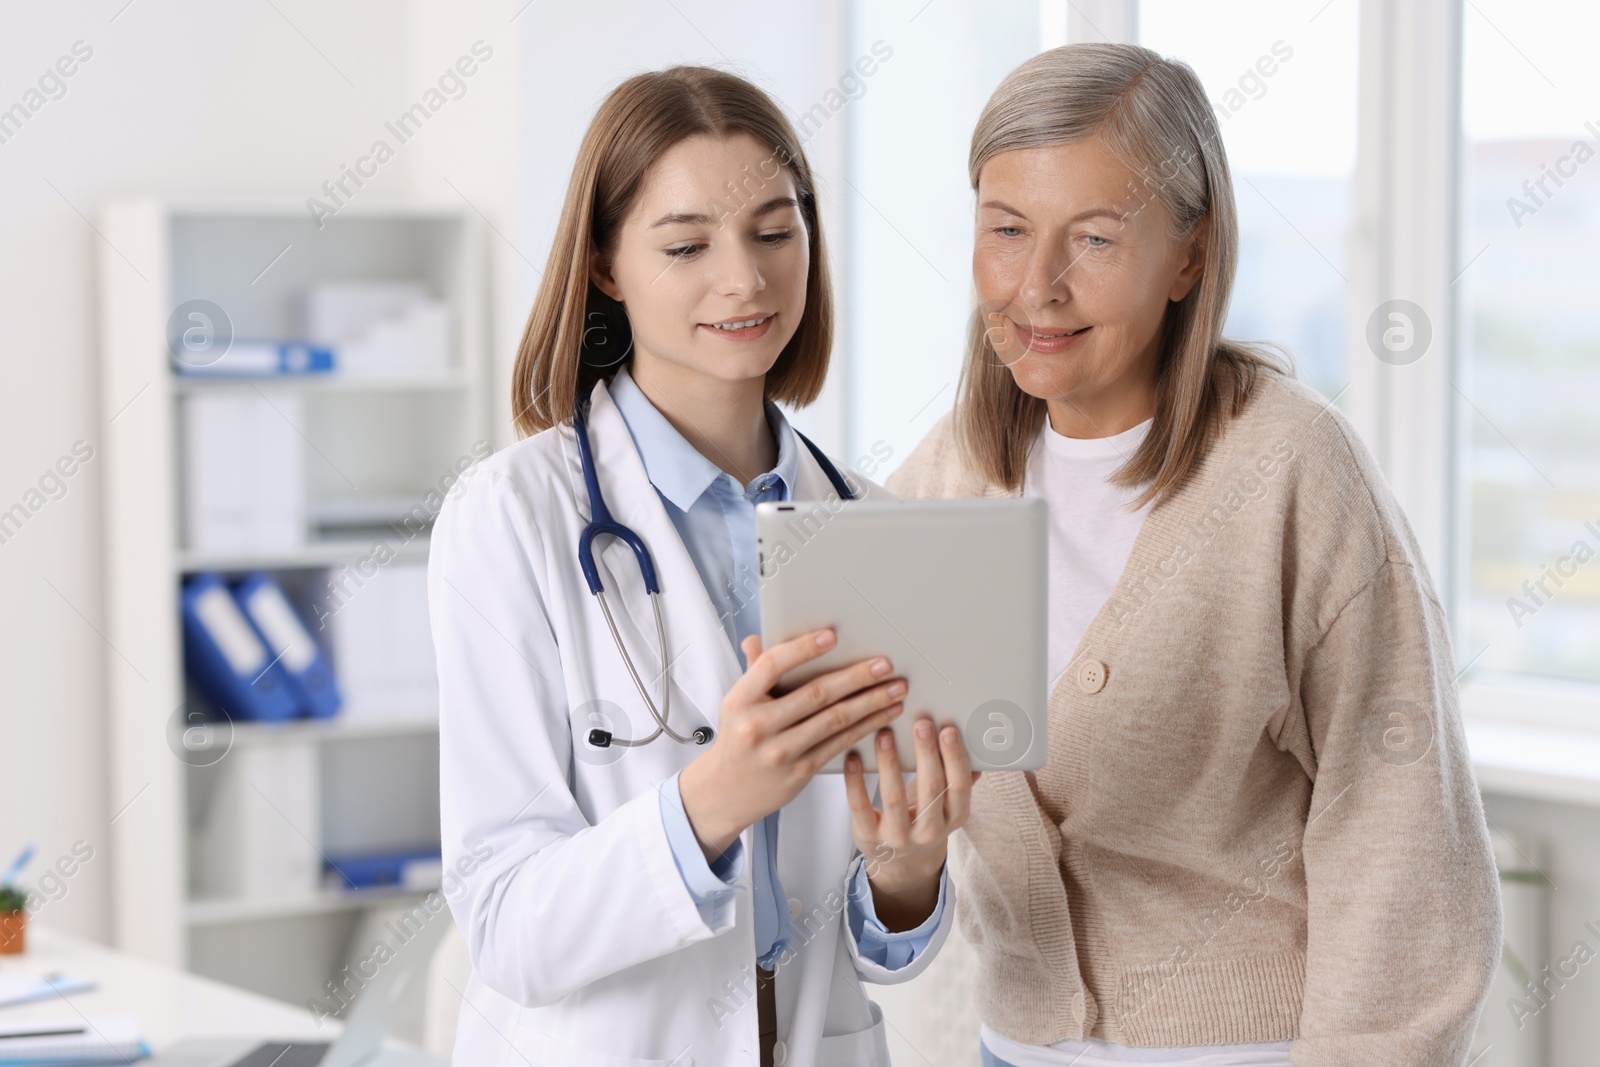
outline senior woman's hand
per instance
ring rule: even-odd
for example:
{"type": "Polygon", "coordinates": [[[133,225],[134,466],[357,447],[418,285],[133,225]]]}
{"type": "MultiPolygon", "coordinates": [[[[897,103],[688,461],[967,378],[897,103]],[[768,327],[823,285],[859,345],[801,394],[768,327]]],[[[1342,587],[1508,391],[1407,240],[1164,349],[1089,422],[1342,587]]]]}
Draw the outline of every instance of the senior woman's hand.
{"type": "Polygon", "coordinates": [[[888,931],[912,930],[931,915],[937,903],[941,872],[946,860],[948,835],[967,821],[972,786],[982,774],[972,771],[959,730],[951,724],[936,732],[932,721],[925,717],[914,725],[916,764],[914,804],[908,796],[893,733],[885,728],[876,737],[881,810],[872,806],[861,758],[852,751],[845,760],[846,789],[852,815],[852,833],[855,845],[864,854],[875,914],[888,931]]]}

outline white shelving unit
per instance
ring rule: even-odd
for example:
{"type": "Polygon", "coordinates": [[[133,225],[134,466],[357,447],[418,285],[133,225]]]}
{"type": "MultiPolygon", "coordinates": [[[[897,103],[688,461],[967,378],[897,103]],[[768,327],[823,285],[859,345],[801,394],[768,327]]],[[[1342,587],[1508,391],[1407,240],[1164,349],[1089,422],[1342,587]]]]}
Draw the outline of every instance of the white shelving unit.
{"type": "Polygon", "coordinates": [[[221,760],[267,745],[315,747],[321,824],[303,830],[329,852],[424,847],[438,842],[437,716],[397,715],[194,727],[194,712],[205,704],[185,682],[178,593],[187,574],[270,570],[305,613],[333,573],[364,558],[380,540],[393,555],[388,568],[425,564],[428,538],[414,530],[318,540],[312,527],[304,544],[259,553],[203,551],[184,544],[183,407],[191,398],[235,391],[296,398],[307,506],[353,498],[427,500],[490,440],[482,225],[466,211],[431,206],[349,205],[319,229],[300,202],[204,202],[148,199],[113,203],[101,215],[102,428],[107,476],[107,632],[115,941],[125,950],[304,1004],[342,967],[380,909],[417,900],[421,893],[387,888],[200,896],[196,891],[196,827],[221,760]],[[447,374],[426,378],[345,378],[335,374],[222,381],[178,374],[168,347],[169,319],[186,301],[207,300],[224,310],[235,338],[297,338],[296,301],[308,285],[327,281],[418,281],[450,308],[452,364],[447,374]]]}

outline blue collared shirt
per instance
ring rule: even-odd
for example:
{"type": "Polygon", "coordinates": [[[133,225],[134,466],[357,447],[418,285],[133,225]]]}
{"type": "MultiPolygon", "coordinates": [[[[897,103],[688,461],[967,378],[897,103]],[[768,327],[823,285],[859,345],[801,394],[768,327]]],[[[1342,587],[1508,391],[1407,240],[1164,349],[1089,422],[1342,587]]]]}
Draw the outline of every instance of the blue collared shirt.
{"type": "MultiPolygon", "coordinates": [[[[779,448],[775,467],[742,485],[693,447],[639,389],[626,368],[620,368],[608,387],[640,454],[649,477],[703,580],[741,666],[745,665],[740,643],[748,634],[759,633],[759,570],[755,537],[754,504],[790,498],[794,485],[799,443],[780,408],[766,404],[767,421],[779,448]]],[[[662,784],[660,795],[662,819],[678,870],[702,914],[709,917],[715,905],[735,890],[743,848],[739,839],[713,863],[708,864],[683,808],[676,774],[662,784]]],[[[795,931],[776,865],[780,811],[765,816],[753,837],[752,880],[757,961],[767,969],[793,942],[795,931]]],[[[865,958],[891,969],[905,967],[926,947],[945,907],[947,873],[942,873],[937,906],[931,916],[914,930],[890,933],[876,918],[863,861],[849,887],[847,921],[865,958]]]]}

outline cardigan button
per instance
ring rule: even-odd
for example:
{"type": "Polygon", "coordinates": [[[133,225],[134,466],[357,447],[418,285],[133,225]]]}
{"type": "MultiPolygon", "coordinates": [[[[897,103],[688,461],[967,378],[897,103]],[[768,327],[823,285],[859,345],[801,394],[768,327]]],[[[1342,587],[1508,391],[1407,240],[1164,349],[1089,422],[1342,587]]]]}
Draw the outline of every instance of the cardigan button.
{"type": "Polygon", "coordinates": [[[1087,1007],[1085,993],[1080,989],[1072,996],[1071,1007],[1074,1020],[1081,1027],[1085,1023],[1087,1016],[1087,1007]]]}
{"type": "Polygon", "coordinates": [[[1077,679],[1081,690],[1088,694],[1093,694],[1102,690],[1106,684],[1107,676],[1107,670],[1105,665],[1097,660],[1090,659],[1085,661],[1079,668],[1077,679]]]}

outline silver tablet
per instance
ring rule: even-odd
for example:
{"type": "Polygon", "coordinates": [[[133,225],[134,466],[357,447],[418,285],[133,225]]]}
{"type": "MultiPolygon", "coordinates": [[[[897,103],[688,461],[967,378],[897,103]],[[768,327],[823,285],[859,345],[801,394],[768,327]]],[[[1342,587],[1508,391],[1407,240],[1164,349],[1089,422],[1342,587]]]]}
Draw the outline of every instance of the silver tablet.
{"type": "MultiPolygon", "coordinates": [[[[758,504],[756,518],[761,564],[761,624],[764,647],[831,624],[839,641],[831,651],[786,676],[778,689],[785,692],[817,675],[874,655],[887,655],[908,686],[904,713],[891,724],[903,772],[914,771],[913,724],[927,715],[939,727],[953,723],[962,729],[973,770],[1031,770],[1045,763],[1047,714],[1047,504],[1041,499],[850,502],[834,500],[758,504]]],[[[876,770],[875,749],[869,737],[855,747],[870,774],[876,770]]],[[[843,753],[823,769],[842,773],[843,753]]]]}

